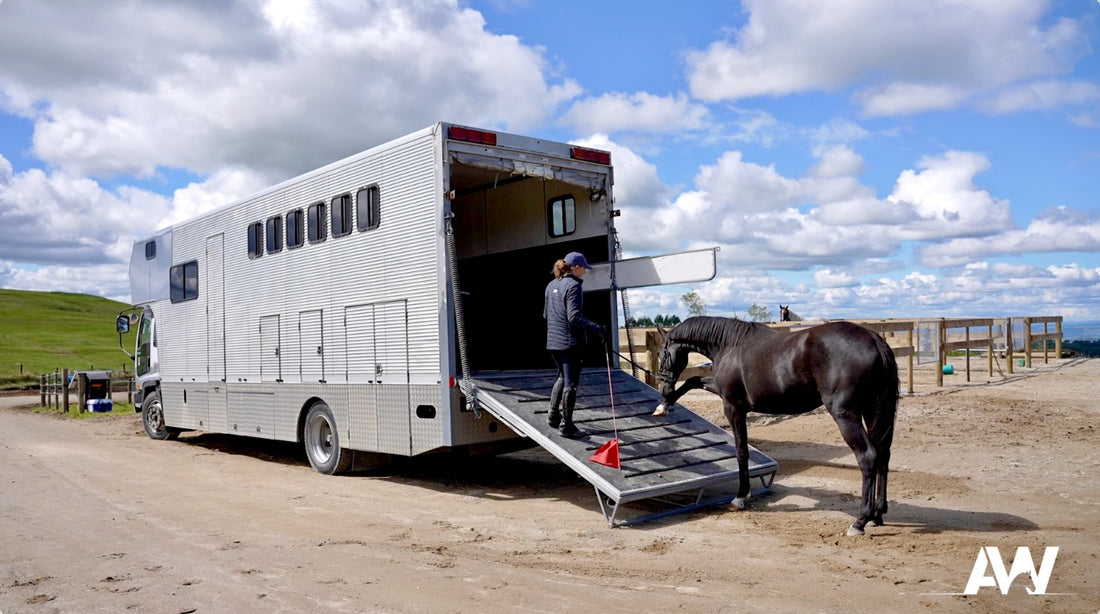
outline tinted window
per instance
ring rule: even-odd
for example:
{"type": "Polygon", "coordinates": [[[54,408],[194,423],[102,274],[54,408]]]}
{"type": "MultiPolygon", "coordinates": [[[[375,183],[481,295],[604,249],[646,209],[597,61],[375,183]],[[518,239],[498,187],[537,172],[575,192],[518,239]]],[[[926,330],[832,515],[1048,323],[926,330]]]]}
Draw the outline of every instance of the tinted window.
{"type": "Polygon", "coordinates": [[[335,237],[345,236],[351,232],[352,224],[352,203],[350,194],[345,194],[332,199],[332,218],[331,222],[332,230],[332,235],[335,237]]]}
{"type": "Polygon", "coordinates": [[[377,228],[380,223],[380,214],[379,189],[377,185],[373,185],[359,190],[356,195],[356,201],[357,227],[361,231],[377,228]]]}
{"type": "Polygon", "coordinates": [[[266,225],[266,247],[268,253],[274,253],[282,250],[282,217],[276,216],[268,219],[266,225]]]}
{"type": "Polygon", "coordinates": [[[318,203],[309,206],[307,211],[308,239],[311,242],[318,242],[326,239],[326,218],[325,203],[318,203]]]}
{"type": "Polygon", "coordinates": [[[144,246],[145,252],[145,259],[148,260],[154,259],[156,256],[156,245],[155,241],[147,241],[144,246]]]}
{"type": "Polygon", "coordinates": [[[303,229],[304,231],[303,218],[303,212],[300,208],[287,213],[286,218],[286,230],[287,236],[286,241],[288,249],[293,249],[301,246],[304,242],[303,229]]]}
{"type": "Polygon", "coordinates": [[[198,266],[197,261],[192,261],[181,265],[177,265],[170,268],[170,298],[172,303],[196,299],[198,296],[198,266]]]}
{"type": "Polygon", "coordinates": [[[263,228],[261,222],[255,222],[248,227],[248,252],[249,258],[256,258],[262,255],[263,251],[263,228]]]}

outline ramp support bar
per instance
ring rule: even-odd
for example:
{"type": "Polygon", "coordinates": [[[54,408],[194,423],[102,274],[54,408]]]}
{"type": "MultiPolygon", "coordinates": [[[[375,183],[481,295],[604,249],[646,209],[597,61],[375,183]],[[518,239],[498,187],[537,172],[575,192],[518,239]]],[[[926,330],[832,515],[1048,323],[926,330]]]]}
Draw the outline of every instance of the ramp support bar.
{"type": "MultiPolygon", "coordinates": [[[[594,486],[597,500],[608,526],[612,528],[637,524],[709,507],[731,503],[735,496],[731,494],[724,494],[711,499],[704,500],[706,488],[702,487],[698,489],[693,504],[683,504],[677,503],[667,498],[655,497],[647,498],[651,500],[661,500],[669,504],[671,508],[621,521],[616,524],[616,517],[624,500],[616,500],[612,497],[601,492],[599,488],[594,486]]],[[[775,474],[774,472],[753,477],[760,480],[760,487],[751,491],[751,497],[758,497],[770,493],[775,474]]]]}

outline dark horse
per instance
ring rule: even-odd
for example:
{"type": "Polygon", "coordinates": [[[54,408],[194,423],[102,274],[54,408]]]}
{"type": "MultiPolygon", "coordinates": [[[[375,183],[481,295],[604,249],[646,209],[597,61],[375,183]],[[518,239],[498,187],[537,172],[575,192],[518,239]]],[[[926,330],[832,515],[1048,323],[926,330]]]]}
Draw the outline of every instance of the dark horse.
{"type": "Polygon", "coordinates": [[[824,405],[837,423],[843,437],[856,456],[862,475],[862,504],[860,514],[848,531],[849,535],[862,535],[868,521],[880,526],[887,509],[887,478],[899,388],[896,360],[890,347],[873,331],[849,322],[833,322],[790,333],[776,331],[762,324],[727,318],[700,316],[687,319],[665,334],[659,357],[658,389],[665,401],[653,415],[660,415],[690,389],[701,388],[720,395],[736,441],[740,483],[734,506],[742,508],[749,493],[748,452],[746,416],[749,411],[771,414],[798,415],[824,405]],[[679,389],[674,389],[679,376],[686,367],[690,351],[703,354],[713,362],[713,377],[689,377],[679,389]]]}

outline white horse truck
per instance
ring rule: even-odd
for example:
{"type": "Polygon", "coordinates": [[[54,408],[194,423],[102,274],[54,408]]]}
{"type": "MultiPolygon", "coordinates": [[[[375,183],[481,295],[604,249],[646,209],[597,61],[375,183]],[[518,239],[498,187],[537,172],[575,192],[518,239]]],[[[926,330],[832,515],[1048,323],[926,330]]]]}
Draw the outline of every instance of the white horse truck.
{"type": "MultiPolygon", "coordinates": [[[[584,282],[586,316],[615,330],[620,326],[615,289],[710,279],[715,273],[715,249],[617,261],[610,152],[442,122],[310,172],[135,242],[129,270],[133,307],[116,320],[120,335],[136,325],[136,405],[149,438],[170,439],[187,429],[303,443],[311,467],[327,475],[370,466],[381,460],[464,447],[505,445],[523,437],[545,447],[596,485],[615,505],[632,498],[585,460],[585,440],[567,442],[546,426],[545,413],[554,370],[544,343],[543,294],[554,261],[578,250],[596,265],[584,282]]],[[[623,399],[635,394],[639,419],[660,401],[655,391],[617,369],[597,342],[589,348],[577,409],[581,427],[598,434],[611,419],[609,386],[623,399]]]]}

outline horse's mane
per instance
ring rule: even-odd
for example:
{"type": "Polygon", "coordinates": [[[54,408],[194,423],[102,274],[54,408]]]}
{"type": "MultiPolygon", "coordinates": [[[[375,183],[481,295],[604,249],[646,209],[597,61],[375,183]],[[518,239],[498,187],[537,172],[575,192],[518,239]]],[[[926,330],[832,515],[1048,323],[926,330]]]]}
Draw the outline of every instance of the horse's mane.
{"type": "Polygon", "coordinates": [[[707,316],[695,316],[687,319],[668,332],[668,340],[695,347],[705,354],[710,354],[710,350],[739,344],[748,336],[756,333],[760,329],[771,330],[764,325],[740,320],[736,318],[731,318],[707,316]]]}

